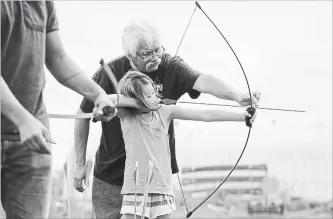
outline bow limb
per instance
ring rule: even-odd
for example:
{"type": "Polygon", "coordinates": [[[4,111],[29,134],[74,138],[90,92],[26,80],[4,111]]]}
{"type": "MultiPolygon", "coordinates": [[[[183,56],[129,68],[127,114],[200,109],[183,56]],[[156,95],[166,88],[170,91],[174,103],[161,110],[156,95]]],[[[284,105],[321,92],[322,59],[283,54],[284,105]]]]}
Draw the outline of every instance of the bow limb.
{"type": "MultiPolygon", "coordinates": [[[[245,151],[250,136],[251,130],[252,125],[247,123],[247,124],[249,128],[246,140],[242,151],[236,162],[233,166],[229,173],[227,175],[223,180],[212,193],[208,195],[205,199],[194,208],[190,211],[188,211],[186,202],[184,194],[183,195],[184,200],[187,211],[187,213],[186,217],[188,218],[212,196],[226,181],[237,166],[243,155],[245,151]]],[[[195,3],[196,7],[191,17],[191,20],[196,9],[197,8],[199,8],[211,23],[223,38],[228,45],[231,50],[236,58],[245,78],[249,94],[250,100],[250,105],[251,105],[249,109],[253,109],[253,105],[250,86],[245,72],[241,63],[235,52],[225,37],[219,29],[215,24],[205,12],[197,1],[195,3]]],[[[189,25],[190,24],[188,24],[182,39],[183,40],[185,34],[189,25]]],[[[177,51],[177,53],[180,46],[179,44],[177,51]]],[[[181,183],[180,185],[181,189],[182,189],[181,183]]],[[[182,42],[181,40],[180,45],[182,42]]],[[[179,182],[180,184],[180,179],[179,182]]]]}
{"type": "MultiPolygon", "coordinates": [[[[111,82],[116,92],[117,96],[116,107],[119,101],[120,96],[120,92],[117,80],[114,74],[109,66],[110,65],[105,64],[104,59],[101,59],[99,63],[100,63],[102,68],[103,68],[111,82]]],[[[104,115],[108,115],[113,113],[113,114],[115,113],[115,109],[113,109],[109,106],[107,106],[103,108],[103,113],[104,115]]],[[[92,122],[96,122],[98,121],[94,118],[93,118],[92,122]]]]}
{"type": "MultiPolygon", "coordinates": [[[[236,162],[230,171],[227,175],[214,191],[205,198],[205,199],[186,215],[187,219],[188,218],[212,196],[226,181],[237,166],[243,155],[247,146],[251,131],[252,125],[249,125],[249,128],[246,140],[242,151],[236,162]]],[[[228,41],[219,29],[202,8],[197,1],[195,3],[197,7],[201,10],[211,23],[223,38],[233,53],[239,64],[243,73],[244,77],[245,78],[249,94],[251,107],[249,108],[251,109],[253,108],[253,104],[252,99],[250,86],[245,72],[243,67],[238,57],[228,41]]]]}
{"type": "Polygon", "coordinates": [[[117,80],[114,74],[109,66],[110,65],[105,64],[104,60],[102,59],[101,58],[100,63],[101,65],[103,69],[104,69],[108,76],[111,82],[115,89],[117,96],[117,100],[116,105],[118,104],[120,96],[120,92],[117,80]]]}

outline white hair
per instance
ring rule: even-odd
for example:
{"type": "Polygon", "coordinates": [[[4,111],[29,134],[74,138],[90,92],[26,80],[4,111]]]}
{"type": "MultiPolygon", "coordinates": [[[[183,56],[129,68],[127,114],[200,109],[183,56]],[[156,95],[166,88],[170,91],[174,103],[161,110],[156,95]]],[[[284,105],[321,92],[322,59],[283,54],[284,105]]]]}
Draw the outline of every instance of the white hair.
{"type": "Polygon", "coordinates": [[[123,29],[122,40],[123,49],[126,55],[128,55],[135,56],[139,47],[143,45],[147,45],[150,46],[155,44],[155,43],[160,41],[160,37],[157,29],[150,24],[144,21],[132,21],[123,29]]]}

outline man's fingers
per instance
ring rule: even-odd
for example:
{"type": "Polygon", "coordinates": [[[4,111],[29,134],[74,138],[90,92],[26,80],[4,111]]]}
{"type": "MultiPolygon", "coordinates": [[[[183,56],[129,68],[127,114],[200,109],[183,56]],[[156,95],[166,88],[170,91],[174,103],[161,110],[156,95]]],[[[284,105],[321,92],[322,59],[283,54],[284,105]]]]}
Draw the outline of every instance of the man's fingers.
{"type": "Polygon", "coordinates": [[[95,106],[93,110],[93,114],[96,116],[100,116],[103,115],[103,108],[98,108],[100,107],[95,106]]]}
{"type": "Polygon", "coordinates": [[[103,110],[99,111],[99,110],[96,106],[93,111],[93,115],[96,120],[104,122],[108,122],[117,115],[117,110],[115,107],[114,113],[110,115],[104,115],[104,114],[103,110]]]}
{"type": "Polygon", "coordinates": [[[103,114],[103,108],[101,107],[96,107],[94,114],[96,114],[102,116],[103,114]]]}
{"type": "Polygon", "coordinates": [[[38,146],[37,145],[39,152],[39,153],[46,154],[51,154],[51,150],[50,146],[47,142],[43,135],[42,134],[34,136],[34,141],[36,142],[38,146]]]}
{"type": "Polygon", "coordinates": [[[238,103],[242,106],[247,106],[251,105],[252,102],[252,106],[256,108],[257,107],[259,106],[259,102],[257,98],[256,98],[254,94],[250,94],[252,95],[250,97],[249,94],[244,94],[246,95],[243,95],[241,102],[238,103]]]}
{"type": "Polygon", "coordinates": [[[98,111],[98,107],[95,105],[93,109],[93,113],[97,112],[98,111]]]}
{"type": "Polygon", "coordinates": [[[81,192],[85,191],[84,190],[82,181],[84,180],[81,179],[74,179],[73,184],[74,184],[74,188],[78,191],[81,192]]]}
{"type": "Polygon", "coordinates": [[[83,180],[78,180],[78,185],[77,185],[79,190],[82,192],[85,190],[83,186],[83,180]]]}
{"type": "Polygon", "coordinates": [[[96,105],[93,109],[93,113],[92,111],[94,118],[98,119],[103,113],[102,109],[99,109],[96,105]]]}
{"type": "Polygon", "coordinates": [[[251,98],[253,105],[257,106],[258,105],[258,101],[256,97],[253,95],[252,94],[251,98]]]}
{"type": "Polygon", "coordinates": [[[45,138],[47,142],[54,144],[56,144],[56,143],[52,138],[50,133],[49,130],[47,130],[44,126],[43,131],[43,135],[45,138]]]}
{"type": "Polygon", "coordinates": [[[257,91],[253,93],[253,96],[258,100],[256,101],[260,101],[260,97],[261,93],[257,91]]]}
{"type": "Polygon", "coordinates": [[[31,145],[32,144],[31,140],[32,142],[33,136],[20,136],[21,140],[20,138],[20,143],[21,145],[25,144],[26,145],[31,145]]]}
{"type": "Polygon", "coordinates": [[[27,147],[32,151],[36,153],[40,153],[40,150],[39,145],[35,140],[33,135],[32,137],[21,140],[21,144],[26,146],[27,147]]]}
{"type": "Polygon", "coordinates": [[[251,96],[252,100],[254,106],[257,107],[259,106],[260,96],[261,95],[260,92],[257,91],[251,94],[253,95],[251,96]]]}

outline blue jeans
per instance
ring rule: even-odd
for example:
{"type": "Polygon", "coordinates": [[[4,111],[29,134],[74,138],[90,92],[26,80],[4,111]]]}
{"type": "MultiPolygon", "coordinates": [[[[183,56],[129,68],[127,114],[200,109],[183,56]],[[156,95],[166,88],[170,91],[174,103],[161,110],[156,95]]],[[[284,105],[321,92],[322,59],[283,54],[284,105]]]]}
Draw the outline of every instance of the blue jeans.
{"type": "Polygon", "coordinates": [[[6,214],[6,218],[46,218],[48,217],[51,200],[52,190],[52,179],[51,174],[52,160],[51,155],[39,154],[31,151],[24,145],[17,141],[13,141],[1,140],[1,201],[6,214]]]}

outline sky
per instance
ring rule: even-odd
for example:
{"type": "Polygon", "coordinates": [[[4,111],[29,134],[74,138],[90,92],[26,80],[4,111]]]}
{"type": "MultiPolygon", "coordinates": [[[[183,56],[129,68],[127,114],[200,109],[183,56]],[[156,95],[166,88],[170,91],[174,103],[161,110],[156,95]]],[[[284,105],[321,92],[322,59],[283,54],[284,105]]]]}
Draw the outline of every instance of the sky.
{"type": "MultiPolygon", "coordinates": [[[[267,107],[306,110],[306,114],[274,111],[259,111],[244,155],[240,163],[245,164],[267,163],[270,174],[293,185],[301,193],[308,197],[319,199],[327,199],[332,197],[332,38],[332,1],[201,1],[201,6],[223,33],[235,51],[246,73],[252,90],[261,92],[260,106],[267,107]]],[[[62,39],[68,53],[90,78],[98,68],[100,59],[110,60],[123,54],[121,42],[122,29],[131,20],[146,20],[158,28],[162,37],[162,41],[167,53],[174,55],[195,6],[194,2],[189,1],[55,1],[62,39]]],[[[188,121],[177,121],[176,135],[177,147],[177,158],[180,166],[234,164],[243,148],[248,130],[244,124],[234,123],[208,123],[188,121]]],[[[247,86],[241,68],[227,44],[200,10],[196,11],[178,54],[190,65],[205,74],[211,74],[246,94],[247,86]]],[[[75,113],[82,99],[79,95],[58,84],[51,74],[47,73],[47,83],[44,94],[48,113],[75,113]]],[[[55,169],[61,168],[74,144],[73,138],[74,120],[51,119],[50,123],[52,136],[58,142],[53,147],[55,169]]],[[[101,131],[99,123],[91,125],[87,156],[93,158],[97,149],[101,131]]],[[[202,93],[199,99],[192,101],[222,103],[230,103],[202,93]]],[[[241,112],[244,109],[224,108],[226,110],[241,112]]],[[[185,94],[181,100],[191,100],[185,94]]]]}

